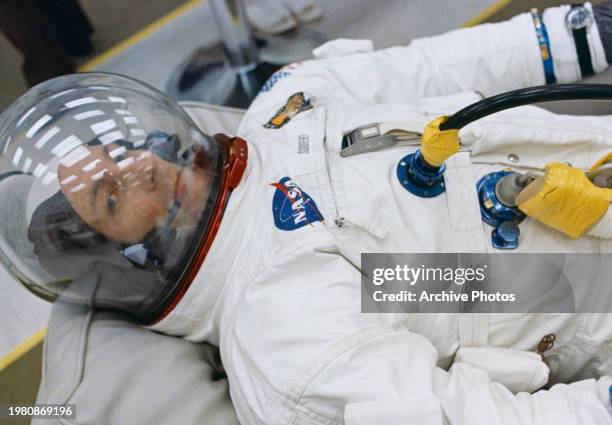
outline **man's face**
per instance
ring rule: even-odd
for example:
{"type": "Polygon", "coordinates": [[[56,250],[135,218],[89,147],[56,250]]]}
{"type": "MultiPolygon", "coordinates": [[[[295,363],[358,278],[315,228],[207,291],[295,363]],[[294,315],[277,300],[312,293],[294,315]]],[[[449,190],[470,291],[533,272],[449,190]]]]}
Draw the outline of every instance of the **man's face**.
{"type": "Polygon", "coordinates": [[[148,232],[165,222],[169,209],[176,200],[186,202],[185,196],[187,191],[182,175],[184,168],[166,161],[146,150],[129,150],[115,144],[104,146],[94,146],[88,147],[90,154],[86,159],[71,166],[60,165],[57,170],[61,189],[70,204],[81,218],[100,233],[115,241],[128,244],[141,241],[148,232]]]}

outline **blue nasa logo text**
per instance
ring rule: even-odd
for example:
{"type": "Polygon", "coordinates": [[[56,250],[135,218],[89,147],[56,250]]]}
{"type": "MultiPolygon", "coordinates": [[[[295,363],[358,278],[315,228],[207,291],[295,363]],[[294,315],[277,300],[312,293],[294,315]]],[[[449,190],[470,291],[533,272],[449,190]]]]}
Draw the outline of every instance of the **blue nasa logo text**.
{"type": "Polygon", "coordinates": [[[266,81],[266,82],[259,91],[263,93],[270,91],[278,81],[290,75],[291,75],[291,73],[286,71],[281,70],[276,72],[266,81]]]}
{"type": "Polygon", "coordinates": [[[283,67],[279,70],[274,73],[265,83],[260,90],[260,93],[264,93],[269,91],[275,86],[277,82],[286,77],[292,75],[292,71],[299,67],[302,63],[301,61],[299,62],[292,63],[283,67]]]}
{"type": "Polygon", "coordinates": [[[280,229],[289,231],[294,230],[318,221],[323,221],[323,217],[312,198],[298,187],[289,177],[284,177],[277,183],[270,184],[276,188],[272,203],[273,215],[276,227],[280,229]]]}

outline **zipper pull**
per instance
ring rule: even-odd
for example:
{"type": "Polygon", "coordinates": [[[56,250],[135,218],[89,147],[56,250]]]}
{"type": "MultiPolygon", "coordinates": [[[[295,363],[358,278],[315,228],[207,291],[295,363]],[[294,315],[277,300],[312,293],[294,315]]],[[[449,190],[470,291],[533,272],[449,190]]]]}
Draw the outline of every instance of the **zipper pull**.
{"type": "Polygon", "coordinates": [[[346,223],[345,224],[345,219],[346,218],[337,216],[334,220],[335,225],[339,228],[342,228],[346,223]]]}

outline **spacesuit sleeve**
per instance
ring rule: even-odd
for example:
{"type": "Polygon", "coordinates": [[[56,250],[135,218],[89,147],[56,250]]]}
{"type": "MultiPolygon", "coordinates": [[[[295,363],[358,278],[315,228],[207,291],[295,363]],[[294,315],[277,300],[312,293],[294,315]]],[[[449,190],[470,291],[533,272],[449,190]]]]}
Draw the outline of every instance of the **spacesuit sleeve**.
{"type": "Polygon", "coordinates": [[[611,381],[610,377],[557,386],[531,394],[525,392],[514,394],[504,386],[491,380],[487,373],[468,364],[457,363],[447,372],[435,366],[436,357],[434,348],[423,338],[409,332],[387,332],[363,343],[339,358],[321,373],[305,394],[305,398],[318,397],[334,397],[333,391],[349,393],[351,399],[360,401],[346,403],[344,411],[345,425],[363,425],[382,422],[387,425],[413,424],[426,425],[493,425],[576,425],[581,424],[604,425],[612,424],[612,410],[606,400],[611,381]]]}
{"type": "MultiPolygon", "coordinates": [[[[303,92],[321,104],[340,105],[344,102],[363,104],[390,103],[415,105],[421,98],[452,95],[463,92],[477,92],[486,96],[523,87],[546,84],[544,65],[532,15],[527,12],[504,22],[451,31],[442,35],[413,40],[408,46],[390,48],[368,53],[367,43],[350,40],[334,40],[316,50],[321,59],[289,65],[277,72],[265,85],[247,113],[243,130],[277,111],[293,93],[303,92]],[[262,117],[251,119],[262,113],[262,117]]],[[[573,38],[565,26],[565,19],[569,6],[547,8],[543,15],[549,38],[556,82],[565,83],[580,80],[580,70],[573,38]]],[[[602,72],[608,65],[597,23],[587,29],[594,71],[602,72]]]]}

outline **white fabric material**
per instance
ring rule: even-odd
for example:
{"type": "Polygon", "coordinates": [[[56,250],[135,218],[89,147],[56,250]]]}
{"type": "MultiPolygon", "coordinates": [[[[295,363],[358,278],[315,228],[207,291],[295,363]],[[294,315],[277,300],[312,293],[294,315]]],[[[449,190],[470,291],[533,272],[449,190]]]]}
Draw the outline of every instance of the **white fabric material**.
{"type": "Polygon", "coordinates": [[[609,208],[607,212],[601,220],[591,229],[587,233],[588,235],[600,238],[612,239],[612,209],[609,208]]]}
{"type": "Polygon", "coordinates": [[[558,115],[530,105],[500,112],[466,126],[459,132],[462,145],[471,149],[473,163],[497,163],[520,168],[540,170],[550,161],[567,162],[575,166],[587,170],[600,158],[610,150],[612,124],[608,116],[580,116],[558,115]],[[534,144],[542,147],[539,149],[533,149],[534,144]]]}
{"type": "Polygon", "coordinates": [[[447,168],[444,177],[450,222],[450,226],[453,237],[453,252],[483,252],[485,248],[485,240],[482,228],[482,220],[480,216],[480,207],[477,193],[474,189],[475,178],[473,174],[468,152],[459,152],[446,162],[447,168]]]}
{"type": "MultiPolygon", "coordinates": [[[[548,35],[550,39],[550,47],[555,75],[559,83],[567,83],[575,81],[581,77],[581,73],[577,53],[573,36],[568,30],[565,24],[565,17],[570,9],[569,5],[547,9],[543,15],[543,21],[546,26],[548,35]]],[[[587,31],[587,35],[593,68],[596,73],[600,73],[608,67],[604,49],[599,35],[599,31],[594,21],[587,31]]],[[[591,3],[585,3],[585,5],[592,13],[592,7],[591,3]]]]}
{"type": "Polygon", "coordinates": [[[481,347],[489,345],[488,337],[489,329],[489,316],[484,314],[464,314],[459,317],[458,330],[459,344],[463,347],[481,347]]]}
{"type": "Polygon", "coordinates": [[[329,41],[313,50],[313,56],[317,59],[322,59],[334,57],[342,57],[351,54],[373,52],[374,48],[373,44],[371,40],[336,39],[336,40],[329,41]]]}
{"type": "MultiPolygon", "coordinates": [[[[612,379],[612,316],[604,314],[506,314],[467,316],[451,314],[360,314],[360,252],[452,252],[458,246],[451,216],[457,207],[447,194],[429,200],[415,197],[402,188],[395,174],[398,161],[415,148],[401,147],[344,158],[339,155],[343,133],[372,122],[404,122],[411,131],[421,131],[433,113],[452,113],[460,107],[455,94],[475,91],[486,95],[544,83],[543,68],[531,17],[523,14],[507,22],[456,31],[444,35],[415,41],[408,46],[296,64],[275,85],[258,96],[242,121],[239,134],[249,142],[249,162],[244,178],[230,198],[219,232],[194,282],[174,311],[155,326],[155,330],[220,345],[222,358],[230,380],[230,390],[241,424],[328,424],[402,423],[466,425],[545,425],[612,424],[606,391],[612,379]],[[516,394],[491,378],[504,372],[452,360],[462,345],[534,352],[543,336],[553,333],[557,335],[555,346],[546,353],[552,389],[516,394]],[[323,218],[292,230],[275,227],[273,203],[277,183],[287,176],[315,203],[323,218]],[[292,94],[303,92],[314,108],[297,114],[278,130],[263,127],[292,94]]],[[[535,108],[521,108],[485,119],[460,134],[470,152],[472,180],[508,165],[522,172],[556,159],[587,167],[612,147],[608,118],[554,116],[535,108]],[[518,164],[507,160],[511,152],[520,155],[518,164]]],[[[601,252],[602,240],[590,237],[573,240],[532,220],[522,222],[520,252],[601,252]]],[[[511,383],[515,389],[535,387],[541,383],[538,366],[533,373],[518,374],[511,383]]],[[[553,289],[560,276],[542,276],[541,290],[553,289]]],[[[492,251],[489,226],[480,224],[486,251],[492,251]]],[[[558,274],[573,282],[570,268],[559,265],[558,274]]]]}
{"type": "Polygon", "coordinates": [[[158,424],[213,425],[222,424],[227,425],[238,424],[228,393],[227,380],[220,375],[216,348],[207,344],[196,344],[147,331],[118,315],[109,313],[94,313],[84,307],[55,303],[45,340],[42,379],[36,403],[76,404],[76,418],[59,420],[32,420],[33,425],[64,424],[124,424],[143,425],[158,424]]]}
{"type": "Polygon", "coordinates": [[[438,425],[442,423],[442,413],[438,400],[434,397],[413,397],[411,398],[391,399],[378,402],[353,403],[346,406],[344,420],[347,425],[370,425],[374,424],[397,425],[438,425]]]}
{"type": "Polygon", "coordinates": [[[502,384],[513,393],[526,392],[531,393],[543,387],[549,381],[549,368],[538,353],[494,347],[462,347],[456,352],[454,362],[467,364],[487,372],[492,381],[502,384]]]}
{"type": "Polygon", "coordinates": [[[224,133],[228,135],[235,133],[244,115],[245,111],[242,109],[202,103],[202,102],[184,101],[179,103],[195,122],[203,133],[210,135],[214,135],[218,133],[224,133]]]}

